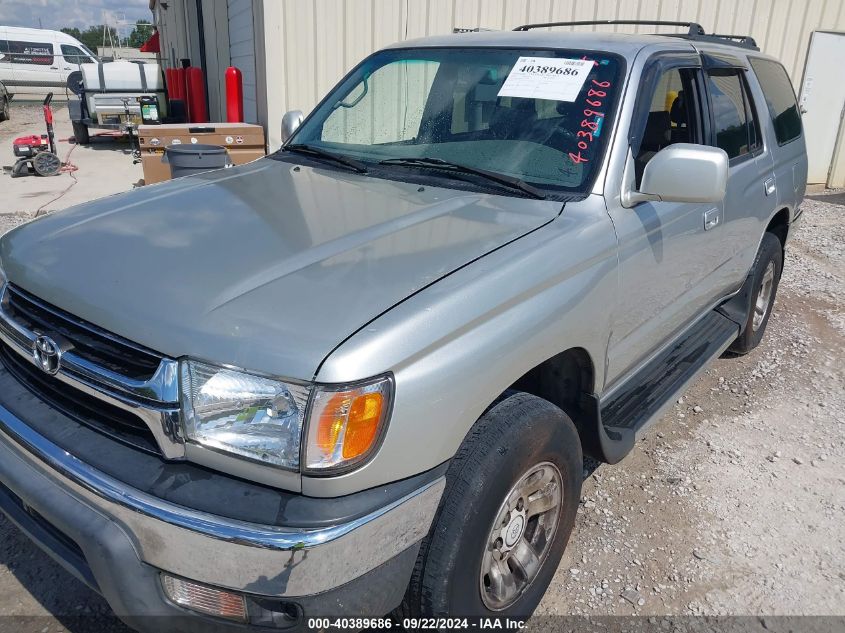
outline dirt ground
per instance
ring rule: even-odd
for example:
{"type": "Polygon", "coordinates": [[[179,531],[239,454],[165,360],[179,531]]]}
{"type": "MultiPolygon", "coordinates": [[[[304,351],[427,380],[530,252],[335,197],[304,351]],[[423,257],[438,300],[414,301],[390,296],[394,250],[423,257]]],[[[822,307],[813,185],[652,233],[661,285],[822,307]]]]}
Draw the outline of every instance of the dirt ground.
{"type": "Polygon", "coordinates": [[[585,482],[578,521],[565,557],[537,613],[603,615],[845,615],[845,316],[845,192],[808,197],[802,222],[790,244],[775,308],[762,345],[747,357],[719,359],[619,465],[599,467],[585,482]]]}
{"type": "MultiPolygon", "coordinates": [[[[61,209],[93,199],[129,190],[143,178],[141,164],[133,164],[130,147],[125,137],[117,138],[109,131],[91,129],[92,140],[89,146],[77,146],[68,140],[73,136],[66,103],[54,103],[54,125],[57,153],[63,162],[69,162],[74,170],[52,177],[29,176],[13,179],[5,173],[0,173],[0,224],[22,221],[31,217],[39,210],[52,211],[61,209]]],[[[0,123],[0,166],[9,167],[16,163],[11,141],[17,137],[46,133],[41,105],[13,101],[11,105],[11,120],[0,123]]]]}
{"type": "MultiPolygon", "coordinates": [[[[755,630],[807,630],[807,620],[786,629],[771,626],[770,616],[845,615],[845,364],[845,191],[808,197],[803,219],[788,249],[784,275],[764,344],[748,357],[719,359],[619,465],[597,467],[586,479],[577,523],[570,545],[537,614],[538,623],[551,615],[682,617],[692,615],[754,616],[755,630]]],[[[0,518],[0,614],[25,617],[0,619],[0,630],[22,632],[126,630],[110,617],[109,607],[40,551],[4,519],[0,518]]],[[[1,182],[0,233],[33,216],[32,208],[22,212],[6,180],[1,182]]],[[[8,129],[0,126],[0,143],[7,143],[8,129]]]]}

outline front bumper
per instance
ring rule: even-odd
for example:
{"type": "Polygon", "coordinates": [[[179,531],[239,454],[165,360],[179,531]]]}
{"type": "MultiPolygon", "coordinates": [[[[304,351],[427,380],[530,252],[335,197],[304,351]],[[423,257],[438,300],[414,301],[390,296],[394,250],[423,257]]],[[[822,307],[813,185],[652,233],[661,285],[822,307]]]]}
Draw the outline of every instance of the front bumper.
{"type": "MultiPolygon", "coordinates": [[[[263,599],[270,598],[295,604],[303,616],[340,615],[380,615],[397,606],[412,569],[420,541],[427,534],[446,482],[442,476],[396,501],[361,518],[328,527],[289,529],[236,521],[179,506],[130,487],[80,461],[39,434],[5,407],[0,408],[0,508],[31,538],[81,580],[102,594],[119,616],[136,628],[162,630],[163,621],[150,622],[149,616],[183,617],[191,613],[169,603],[161,590],[159,571],[263,599]]],[[[200,630],[208,630],[207,618],[195,616],[200,630]]]]}

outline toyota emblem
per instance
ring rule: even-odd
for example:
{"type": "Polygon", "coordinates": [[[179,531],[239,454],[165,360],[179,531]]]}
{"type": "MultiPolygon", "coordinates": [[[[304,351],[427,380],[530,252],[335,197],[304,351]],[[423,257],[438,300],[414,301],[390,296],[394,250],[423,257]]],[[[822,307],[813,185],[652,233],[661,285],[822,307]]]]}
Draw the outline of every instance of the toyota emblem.
{"type": "Polygon", "coordinates": [[[36,338],[34,348],[34,356],[37,363],[41,370],[51,375],[55,375],[60,370],[62,352],[56,342],[49,337],[41,335],[36,338]]]}

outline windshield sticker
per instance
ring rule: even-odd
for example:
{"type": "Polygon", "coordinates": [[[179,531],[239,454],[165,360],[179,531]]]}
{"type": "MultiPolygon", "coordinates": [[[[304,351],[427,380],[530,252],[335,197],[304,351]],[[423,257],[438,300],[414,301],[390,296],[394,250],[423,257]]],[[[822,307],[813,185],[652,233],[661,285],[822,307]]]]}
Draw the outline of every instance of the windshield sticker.
{"type": "Polygon", "coordinates": [[[519,57],[498,93],[498,97],[515,97],[574,102],[577,98],[593,66],[593,62],[588,60],[524,57],[519,57]]]}
{"type": "Polygon", "coordinates": [[[612,84],[608,81],[598,81],[593,78],[584,100],[585,107],[582,113],[584,117],[580,124],[581,129],[577,133],[578,141],[577,146],[578,152],[569,152],[568,157],[576,164],[585,163],[589,160],[582,153],[590,148],[595,138],[600,136],[604,117],[603,105],[607,95],[607,90],[612,84]]]}

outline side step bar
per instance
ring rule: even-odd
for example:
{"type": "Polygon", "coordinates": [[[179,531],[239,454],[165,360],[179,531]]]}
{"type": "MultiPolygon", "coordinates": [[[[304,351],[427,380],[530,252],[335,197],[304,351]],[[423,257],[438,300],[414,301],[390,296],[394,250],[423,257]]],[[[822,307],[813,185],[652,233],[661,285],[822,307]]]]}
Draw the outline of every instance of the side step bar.
{"type": "Polygon", "coordinates": [[[606,400],[593,399],[593,405],[597,410],[596,420],[597,446],[604,461],[612,464],[618,462],[633,448],[637,432],[656,419],[714,358],[722,354],[738,336],[740,327],[718,311],[712,311],[651,361],[606,400]]]}

